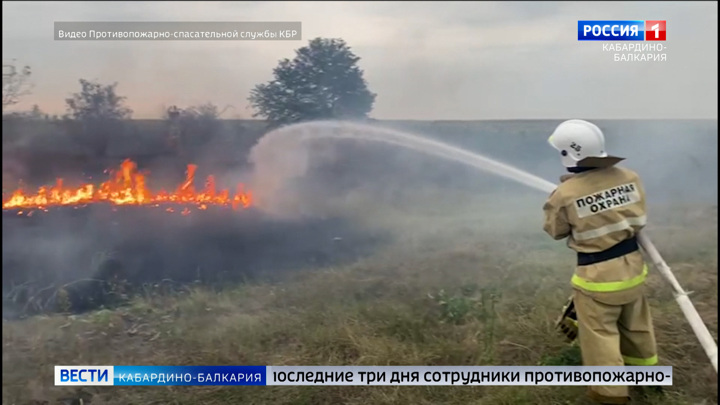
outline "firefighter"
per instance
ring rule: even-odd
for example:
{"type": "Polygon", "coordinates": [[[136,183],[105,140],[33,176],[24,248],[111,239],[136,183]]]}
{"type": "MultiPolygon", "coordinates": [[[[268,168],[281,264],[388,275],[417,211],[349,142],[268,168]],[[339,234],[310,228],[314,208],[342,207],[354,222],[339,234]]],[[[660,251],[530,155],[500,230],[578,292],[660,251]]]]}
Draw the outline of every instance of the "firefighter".
{"type": "MultiPolygon", "coordinates": [[[[589,366],[655,365],[657,361],[656,344],[649,305],[643,289],[648,269],[639,248],[636,235],[647,224],[644,188],[638,175],[632,170],[616,166],[623,158],[608,155],[605,149],[604,134],[595,124],[582,120],[570,120],[561,123],[547,141],[561,154],[561,162],[569,173],[562,176],[560,185],[551,193],[544,206],[544,230],[556,240],[567,239],[568,247],[577,252],[577,265],[571,280],[574,306],[577,314],[578,334],[583,364],[589,366]]],[[[589,397],[597,402],[605,404],[624,404],[630,401],[628,386],[592,386],[587,388],[589,397]]]]}

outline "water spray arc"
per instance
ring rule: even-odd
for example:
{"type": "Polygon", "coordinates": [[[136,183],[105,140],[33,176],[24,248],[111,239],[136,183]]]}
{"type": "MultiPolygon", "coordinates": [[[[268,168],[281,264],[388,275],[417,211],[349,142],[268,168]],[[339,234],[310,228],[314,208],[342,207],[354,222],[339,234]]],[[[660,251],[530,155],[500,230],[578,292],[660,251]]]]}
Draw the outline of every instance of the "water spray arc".
{"type": "MultiPolygon", "coordinates": [[[[324,138],[349,139],[366,140],[396,145],[418,151],[426,154],[456,161],[507,178],[548,194],[555,189],[557,185],[529,173],[466,150],[429,139],[396,130],[363,124],[333,121],[318,121],[297,124],[277,129],[264,136],[253,150],[253,153],[268,148],[277,140],[290,138],[297,143],[309,140],[324,138]]],[[[673,288],[674,296],[683,313],[717,373],[717,344],[684,290],[680,285],[669,267],[644,231],[638,233],[638,240],[643,250],[654,266],[673,288]]]]}

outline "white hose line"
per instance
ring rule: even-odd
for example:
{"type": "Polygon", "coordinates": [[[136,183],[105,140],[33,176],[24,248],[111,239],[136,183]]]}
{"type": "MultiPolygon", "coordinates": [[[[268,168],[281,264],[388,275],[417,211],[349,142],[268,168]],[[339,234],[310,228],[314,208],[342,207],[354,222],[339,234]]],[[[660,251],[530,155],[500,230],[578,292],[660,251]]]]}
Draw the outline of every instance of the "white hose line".
{"type": "Polygon", "coordinates": [[[717,374],[718,368],[718,353],[717,344],[684,290],[682,288],[669,267],[660,255],[651,240],[646,236],[644,230],[638,233],[639,243],[651,261],[653,265],[670,284],[674,291],[674,295],[677,302],[708,357],[717,374]]]}

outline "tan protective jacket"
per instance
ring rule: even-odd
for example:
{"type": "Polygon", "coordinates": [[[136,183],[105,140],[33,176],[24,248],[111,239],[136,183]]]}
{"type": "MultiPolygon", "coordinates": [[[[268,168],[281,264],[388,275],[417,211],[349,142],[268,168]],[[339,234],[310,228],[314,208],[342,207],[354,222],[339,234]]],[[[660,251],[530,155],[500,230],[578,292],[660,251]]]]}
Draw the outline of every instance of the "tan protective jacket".
{"type": "MultiPolygon", "coordinates": [[[[612,166],[571,175],[552,192],[543,208],[545,216],[544,229],[550,236],[557,240],[568,237],[567,246],[578,252],[587,253],[594,253],[606,250],[621,242],[634,236],[647,224],[645,193],[638,175],[633,170],[612,166]]],[[[574,287],[596,297],[600,296],[617,295],[607,293],[635,290],[644,282],[648,270],[639,250],[624,256],[598,263],[577,267],[572,280],[574,287]]],[[[620,300],[632,299],[628,294],[620,294],[627,297],[620,300]]]]}

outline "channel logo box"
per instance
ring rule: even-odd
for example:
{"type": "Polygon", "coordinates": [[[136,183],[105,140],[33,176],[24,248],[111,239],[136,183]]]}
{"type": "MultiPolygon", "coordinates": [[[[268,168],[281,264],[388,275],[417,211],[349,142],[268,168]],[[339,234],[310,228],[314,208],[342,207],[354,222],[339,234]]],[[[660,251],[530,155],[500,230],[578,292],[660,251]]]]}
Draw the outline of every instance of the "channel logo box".
{"type": "Polygon", "coordinates": [[[578,41],[666,41],[666,20],[578,20],[578,41]]]}
{"type": "Polygon", "coordinates": [[[666,41],[666,20],[646,20],[645,23],[645,31],[646,35],[645,40],[648,41],[666,41]]]}
{"type": "Polygon", "coordinates": [[[113,366],[56,366],[54,368],[55,386],[109,386],[113,385],[114,378],[113,371],[113,366]]]}

